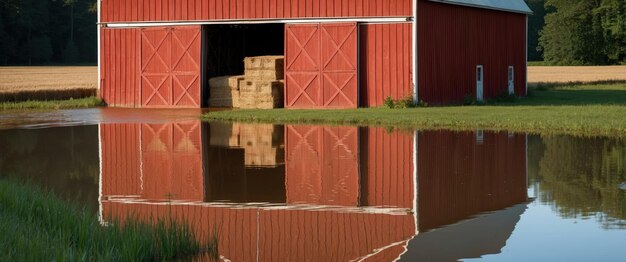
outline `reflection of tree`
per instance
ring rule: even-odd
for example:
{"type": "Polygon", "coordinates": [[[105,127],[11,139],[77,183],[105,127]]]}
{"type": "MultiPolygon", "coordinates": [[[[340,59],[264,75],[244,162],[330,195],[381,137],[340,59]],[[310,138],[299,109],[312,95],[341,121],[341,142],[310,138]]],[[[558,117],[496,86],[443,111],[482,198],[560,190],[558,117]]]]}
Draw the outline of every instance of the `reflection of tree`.
{"type": "Polygon", "coordinates": [[[97,189],[99,176],[98,145],[98,131],[97,126],[85,126],[83,127],[71,127],[23,130],[8,130],[0,131],[0,177],[9,176],[41,184],[46,188],[52,189],[73,200],[78,200],[77,197],[89,197],[95,201],[98,196],[90,196],[98,192],[91,192],[93,187],[97,189]],[[82,195],[77,196],[77,192],[82,195]]]}
{"type": "Polygon", "coordinates": [[[626,191],[620,190],[619,185],[626,180],[626,140],[619,139],[557,137],[547,137],[543,139],[544,154],[539,163],[540,197],[541,201],[553,203],[555,207],[562,216],[570,218],[577,217],[585,218],[595,216],[602,225],[607,228],[617,227],[626,229],[626,191]]]}

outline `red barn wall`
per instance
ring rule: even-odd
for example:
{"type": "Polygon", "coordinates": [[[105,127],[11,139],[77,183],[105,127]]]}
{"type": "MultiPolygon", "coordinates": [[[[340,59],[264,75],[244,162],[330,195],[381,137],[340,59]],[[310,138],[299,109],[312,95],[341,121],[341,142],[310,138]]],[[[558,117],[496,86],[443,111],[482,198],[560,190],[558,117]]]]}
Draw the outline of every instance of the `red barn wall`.
{"type": "Polygon", "coordinates": [[[370,107],[381,106],[385,98],[390,97],[394,99],[400,99],[412,96],[413,92],[412,31],[412,23],[394,23],[392,24],[364,24],[360,26],[360,34],[359,38],[360,52],[359,62],[360,64],[360,85],[359,89],[360,103],[360,107],[370,107]]]}
{"type": "Polygon", "coordinates": [[[294,0],[288,1],[276,0],[150,0],[101,0],[101,22],[171,21],[257,19],[286,19],[349,17],[405,17],[412,16],[412,0],[306,0],[294,0]]]}
{"type": "Polygon", "coordinates": [[[141,79],[140,70],[141,48],[140,29],[134,28],[126,29],[101,29],[101,60],[101,89],[100,96],[108,105],[120,107],[140,107],[140,99],[141,79]]]}
{"type": "Polygon", "coordinates": [[[510,65],[515,67],[515,94],[519,96],[526,96],[526,15],[492,10],[431,2],[424,0],[419,0],[418,5],[418,74],[419,98],[431,104],[460,103],[467,96],[476,97],[476,65],[484,65],[484,99],[507,93],[508,88],[507,72],[510,65]]]}

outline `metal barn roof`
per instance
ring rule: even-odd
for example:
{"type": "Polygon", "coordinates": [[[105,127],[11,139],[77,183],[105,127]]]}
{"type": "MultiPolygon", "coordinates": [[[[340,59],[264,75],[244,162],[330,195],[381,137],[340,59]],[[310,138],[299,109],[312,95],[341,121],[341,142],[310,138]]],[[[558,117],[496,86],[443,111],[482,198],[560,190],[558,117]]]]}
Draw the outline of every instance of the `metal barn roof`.
{"type": "Polygon", "coordinates": [[[533,13],[524,0],[431,0],[429,1],[444,3],[459,5],[481,8],[518,13],[529,14],[533,13]]]}

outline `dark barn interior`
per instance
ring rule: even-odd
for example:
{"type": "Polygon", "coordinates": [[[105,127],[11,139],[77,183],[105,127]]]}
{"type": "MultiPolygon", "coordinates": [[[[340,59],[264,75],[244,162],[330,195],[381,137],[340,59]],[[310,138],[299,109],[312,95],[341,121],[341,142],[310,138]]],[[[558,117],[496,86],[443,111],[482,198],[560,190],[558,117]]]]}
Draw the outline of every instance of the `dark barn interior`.
{"type": "Polygon", "coordinates": [[[245,57],[272,55],[284,55],[284,24],[238,24],[236,25],[207,25],[203,26],[203,44],[202,93],[203,106],[207,106],[206,102],[209,96],[208,81],[211,77],[230,75],[242,75],[244,72],[244,65],[243,61],[245,57]]]}

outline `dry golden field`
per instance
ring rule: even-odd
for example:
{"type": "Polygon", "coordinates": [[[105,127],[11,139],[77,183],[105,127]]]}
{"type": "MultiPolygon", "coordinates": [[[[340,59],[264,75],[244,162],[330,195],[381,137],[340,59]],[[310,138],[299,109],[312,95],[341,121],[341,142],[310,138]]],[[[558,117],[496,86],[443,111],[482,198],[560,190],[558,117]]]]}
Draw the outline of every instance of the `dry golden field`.
{"type": "Polygon", "coordinates": [[[570,66],[572,67],[564,66],[532,66],[528,68],[528,79],[529,83],[556,83],[579,82],[591,82],[609,80],[626,80],[626,66],[570,66]]]}
{"type": "MultiPolygon", "coordinates": [[[[44,100],[77,98],[97,95],[97,67],[92,66],[68,67],[57,66],[53,67],[0,67],[0,101],[44,100]]],[[[626,80],[626,66],[582,66],[578,67],[540,66],[531,66],[528,73],[529,83],[541,83],[590,82],[608,80],[626,80]]]]}
{"type": "Polygon", "coordinates": [[[93,66],[67,67],[0,67],[0,101],[44,100],[76,98],[97,95],[97,67],[93,66]]]}
{"type": "Polygon", "coordinates": [[[97,67],[92,67],[0,67],[0,92],[9,92],[35,90],[57,90],[81,88],[92,89],[97,88],[97,67]]]}

